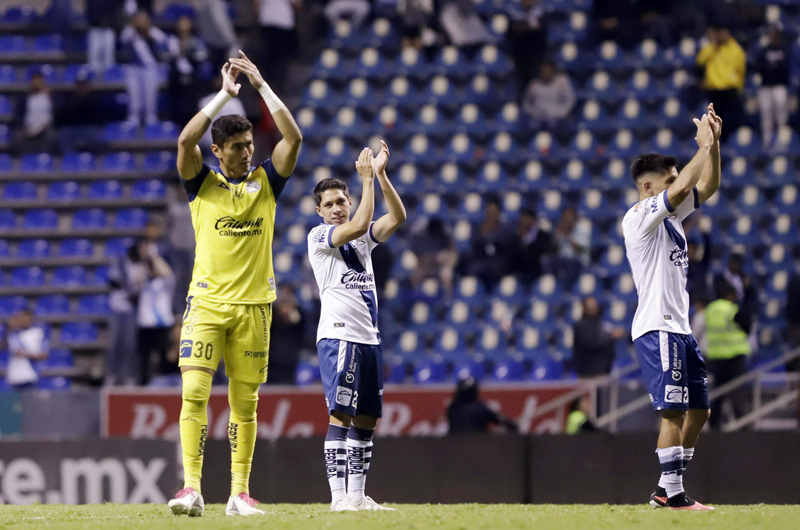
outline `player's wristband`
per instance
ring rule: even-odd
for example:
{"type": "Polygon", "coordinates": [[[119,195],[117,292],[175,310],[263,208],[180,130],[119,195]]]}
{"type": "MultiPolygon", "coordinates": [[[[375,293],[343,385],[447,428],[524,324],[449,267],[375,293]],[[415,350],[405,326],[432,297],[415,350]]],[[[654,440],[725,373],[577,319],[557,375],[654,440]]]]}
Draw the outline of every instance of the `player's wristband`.
{"type": "Polygon", "coordinates": [[[262,98],[266,103],[271,114],[273,114],[278,111],[285,108],[284,104],[275,94],[265,81],[258,90],[262,98]]]}
{"type": "Polygon", "coordinates": [[[209,119],[213,120],[220,111],[233,97],[225,90],[221,90],[214,98],[214,99],[201,110],[209,119]]]}

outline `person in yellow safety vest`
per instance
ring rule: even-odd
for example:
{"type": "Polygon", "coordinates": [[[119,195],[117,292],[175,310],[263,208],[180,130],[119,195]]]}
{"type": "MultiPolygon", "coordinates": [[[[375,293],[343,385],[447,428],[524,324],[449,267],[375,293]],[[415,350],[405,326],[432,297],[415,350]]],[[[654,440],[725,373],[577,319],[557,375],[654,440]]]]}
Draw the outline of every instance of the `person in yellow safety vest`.
{"type": "Polygon", "coordinates": [[[588,413],[590,411],[591,403],[590,396],[588,393],[574,400],[570,405],[570,411],[567,417],[565,429],[565,433],[571,435],[589,432],[593,432],[598,430],[596,426],[590,421],[588,413]]]}
{"type": "MultiPolygon", "coordinates": [[[[706,327],[707,350],[706,355],[708,371],[713,377],[715,386],[719,387],[747,372],[747,358],[752,352],[748,337],[752,325],[750,315],[736,303],[737,295],[735,288],[727,282],[720,287],[719,298],[707,306],[704,312],[706,327]]],[[[729,399],[733,407],[734,419],[743,415],[745,411],[746,389],[741,388],[732,392],[727,398],[723,398],[712,404],[713,413],[710,422],[712,428],[719,428],[722,419],[721,410],[724,400],[729,399]]]]}

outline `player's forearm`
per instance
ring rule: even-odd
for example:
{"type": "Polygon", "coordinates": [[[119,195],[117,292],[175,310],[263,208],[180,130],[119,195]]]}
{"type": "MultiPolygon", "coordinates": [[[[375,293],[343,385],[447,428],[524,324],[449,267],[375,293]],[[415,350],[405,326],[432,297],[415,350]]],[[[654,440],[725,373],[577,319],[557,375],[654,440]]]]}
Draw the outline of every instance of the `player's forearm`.
{"type": "Polygon", "coordinates": [[[298,150],[303,140],[302,133],[292,115],[287,108],[284,107],[272,114],[274,120],[279,131],[283,137],[283,139],[293,147],[298,150]]]}
{"type": "MultiPolygon", "coordinates": [[[[710,159],[712,147],[711,145],[705,145],[699,147],[698,151],[689,163],[683,169],[676,180],[669,188],[670,192],[676,191],[676,198],[680,197],[678,203],[688,196],[697,185],[710,159]],[[679,194],[683,195],[681,198],[679,194]]],[[[670,193],[670,201],[672,201],[672,193],[670,193]]],[[[677,206],[677,203],[672,205],[677,206]]]]}
{"type": "Polygon", "coordinates": [[[359,233],[354,239],[366,233],[373,218],[374,214],[374,179],[364,179],[361,201],[355,214],[352,220],[354,227],[359,233]]]}
{"type": "Polygon", "coordinates": [[[377,175],[379,184],[383,193],[389,212],[388,212],[392,219],[398,226],[404,222],[407,218],[406,210],[402,201],[399,195],[389,179],[385,171],[377,175]]]}
{"type": "Polygon", "coordinates": [[[181,147],[188,150],[194,148],[211,125],[211,119],[201,111],[196,114],[183,129],[179,136],[178,142],[181,147]]]}

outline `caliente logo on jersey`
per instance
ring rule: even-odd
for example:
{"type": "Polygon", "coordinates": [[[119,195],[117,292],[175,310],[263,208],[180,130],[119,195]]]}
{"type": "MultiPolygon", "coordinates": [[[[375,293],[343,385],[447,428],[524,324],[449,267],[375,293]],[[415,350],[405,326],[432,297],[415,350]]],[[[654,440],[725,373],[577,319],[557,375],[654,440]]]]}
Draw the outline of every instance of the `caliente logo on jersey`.
{"type": "Polygon", "coordinates": [[[262,229],[264,222],[264,217],[259,217],[255,219],[243,220],[238,220],[230,216],[225,216],[218,219],[215,224],[215,230],[219,230],[219,236],[240,237],[257,236],[262,234],[262,229]]]}

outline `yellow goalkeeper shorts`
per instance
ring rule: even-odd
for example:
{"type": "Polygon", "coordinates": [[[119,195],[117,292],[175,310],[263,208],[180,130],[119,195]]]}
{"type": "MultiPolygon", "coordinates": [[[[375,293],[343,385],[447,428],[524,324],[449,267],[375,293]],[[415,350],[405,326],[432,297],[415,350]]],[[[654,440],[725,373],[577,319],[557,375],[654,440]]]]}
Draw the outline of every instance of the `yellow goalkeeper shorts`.
{"type": "Polygon", "coordinates": [[[268,358],[272,312],[272,304],[260,305],[232,304],[211,302],[191,296],[187,299],[187,305],[182,325],[180,344],[179,366],[201,367],[216,370],[221,360],[225,362],[225,373],[229,378],[252,383],[263,383],[267,380],[268,358]]]}

